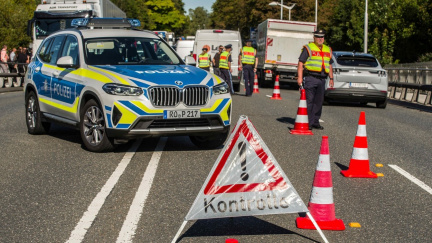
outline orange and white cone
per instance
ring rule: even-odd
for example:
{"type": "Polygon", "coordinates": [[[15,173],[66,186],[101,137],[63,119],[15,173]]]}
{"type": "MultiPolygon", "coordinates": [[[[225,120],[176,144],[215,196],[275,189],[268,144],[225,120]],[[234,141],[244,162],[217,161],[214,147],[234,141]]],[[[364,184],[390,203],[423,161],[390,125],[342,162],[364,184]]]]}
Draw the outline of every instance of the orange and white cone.
{"type": "Polygon", "coordinates": [[[301,135],[313,135],[312,131],[309,128],[309,124],[307,110],[306,94],[304,89],[301,89],[301,95],[299,105],[295,122],[294,127],[294,128],[290,130],[291,135],[292,134],[301,135]]]}
{"type": "Polygon", "coordinates": [[[255,74],[254,80],[253,93],[259,93],[259,88],[258,84],[257,75],[255,74]]]}
{"type": "Polygon", "coordinates": [[[277,75],[276,78],[274,86],[273,94],[271,98],[271,99],[282,100],[281,96],[280,95],[279,79],[279,75],[277,75]]]}
{"type": "Polygon", "coordinates": [[[359,119],[357,132],[354,143],[352,155],[349,166],[348,170],[342,170],[340,173],[346,177],[369,178],[376,178],[379,176],[370,170],[368,154],[368,149],[366,128],[365,113],[366,112],[362,111],[359,119]]]}
{"type": "MultiPolygon", "coordinates": [[[[330,159],[328,139],[328,136],[323,136],[320,151],[319,157],[314,177],[313,186],[309,203],[308,208],[312,216],[322,230],[345,230],[345,226],[342,220],[335,217],[335,207],[333,199],[333,192],[332,179],[330,165],[330,159]]],[[[316,229],[309,217],[298,217],[296,220],[297,227],[301,229],[316,229]]]]}

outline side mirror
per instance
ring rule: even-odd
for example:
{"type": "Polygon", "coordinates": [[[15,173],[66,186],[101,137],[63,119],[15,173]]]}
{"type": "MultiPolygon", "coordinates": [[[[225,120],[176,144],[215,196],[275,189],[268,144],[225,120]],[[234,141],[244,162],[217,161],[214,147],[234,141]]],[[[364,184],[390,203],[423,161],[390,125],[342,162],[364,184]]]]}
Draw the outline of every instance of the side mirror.
{"type": "Polygon", "coordinates": [[[78,65],[74,64],[73,58],[70,56],[65,56],[60,58],[59,58],[57,62],[57,66],[64,68],[76,68],[77,66],[78,65]]]}
{"type": "Polygon", "coordinates": [[[187,56],[186,55],[185,60],[186,65],[191,65],[195,66],[196,64],[196,63],[195,59],[191,56],[187,56]]]}

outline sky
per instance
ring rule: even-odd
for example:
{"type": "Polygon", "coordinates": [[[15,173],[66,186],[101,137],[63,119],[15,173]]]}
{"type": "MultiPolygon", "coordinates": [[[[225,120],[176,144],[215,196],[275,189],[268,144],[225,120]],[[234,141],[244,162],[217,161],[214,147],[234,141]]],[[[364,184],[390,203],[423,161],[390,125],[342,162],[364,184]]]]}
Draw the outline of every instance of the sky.
{"type": "Polygon", "coordinates": [[[201,6],[205,8],[208,12],[212,12],[211,7],[216,0],[183,0],[184,6],[185,12],[186,10],[186,14],[188,14],[188,10],[191,8],[194,9],[197,7],[201,6]]]}

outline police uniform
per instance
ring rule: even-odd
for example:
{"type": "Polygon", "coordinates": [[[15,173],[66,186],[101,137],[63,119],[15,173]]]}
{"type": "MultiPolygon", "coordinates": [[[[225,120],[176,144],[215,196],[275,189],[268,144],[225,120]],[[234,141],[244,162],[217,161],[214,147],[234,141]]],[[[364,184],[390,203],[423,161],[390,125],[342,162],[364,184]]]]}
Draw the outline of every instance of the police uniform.
{"type": "MultiPolygon", "coordinates": [[[[229,63],[233,62],[230,52],[226,51],[226,50],[222,52],[220,56],[219,65],[220,70],[222,79],[229,85],[230,93],[233,94],[234,94],[234,92],[232,82],[232,78],[229,63]]],[[[229,44],[225,46],[225,49],[231,49],[233,45],[229,44]]]]}
{"type": "Polygon", "coordinates": [[[210,71],[210,64],[211,58],[210,54],[207,53],[208,49],[207,48],[203,48],[203,51],[207,51],[206,52],[199,55],[198,60],[198,67],[207,71],[210,71]]]}
{"type": "MultiPolygon", "coordinates": [[[[256,56],[256,50],[252,47],[246,46],[242,48],[241,54],[242,68],[243,72],[243,76],[245,83],[246,92],[246,96],[252,96],[253,91],[254,79],[254,71],[256,63],[255,64],[256,56]]],[[[246,41],[251,43],[251,40],[246,41]]]]}
{"type": "MultiPolygon", "coordinates": [[[[332,54],[331,48],[323,44],[321,49],[313,42],[304,46],[298,61],[304,63],[303,78],[303,84],[306,94],[307,107],[309,123],[309,128],[324,129],[319,123],[319,120],[321,116],[324,98],[325,86],[327,77],[330,71],[330,65],[334,62],[331,58],[332,54]]],[[[316,30],[313,35],[320,37],[324,37],[325,32],[322,30],[316,30]]]]}

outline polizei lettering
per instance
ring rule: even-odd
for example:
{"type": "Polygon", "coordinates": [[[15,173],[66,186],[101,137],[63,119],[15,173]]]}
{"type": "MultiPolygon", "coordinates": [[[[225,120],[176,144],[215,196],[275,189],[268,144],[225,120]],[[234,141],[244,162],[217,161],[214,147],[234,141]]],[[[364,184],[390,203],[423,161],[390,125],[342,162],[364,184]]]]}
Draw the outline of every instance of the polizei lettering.
{"type": "Polygon", "coordinates": [[[70,99],[71,97],[71,88],[69,87],[58,84],[54,84],[53,91],[56,95],[65,97],[66,98],[70,99]]]}
{"type": "Polygon", "coordinates": [[[186,74],[191,72],[187,70],[182,71],[180,70],[148,70],[146,71],[135,71],[136,73],[143,74],[143,73],[150,74],[186,74]]]}
{"type": "Polygon", "coordinates": [[[204,198],[204,209],[205,213],[223,213],[244,211],[261,210],[269,210],[283,208],[288,208],[289,206],[288,202],[286,201],[286,197],[277,197],[273,194],[267,194],[267,198],[261,198],[249,199],[241,197],[237,200],[233,200],[223,201],[225,200],[215,201],[216,197],[208,198],[204,198]]]}

